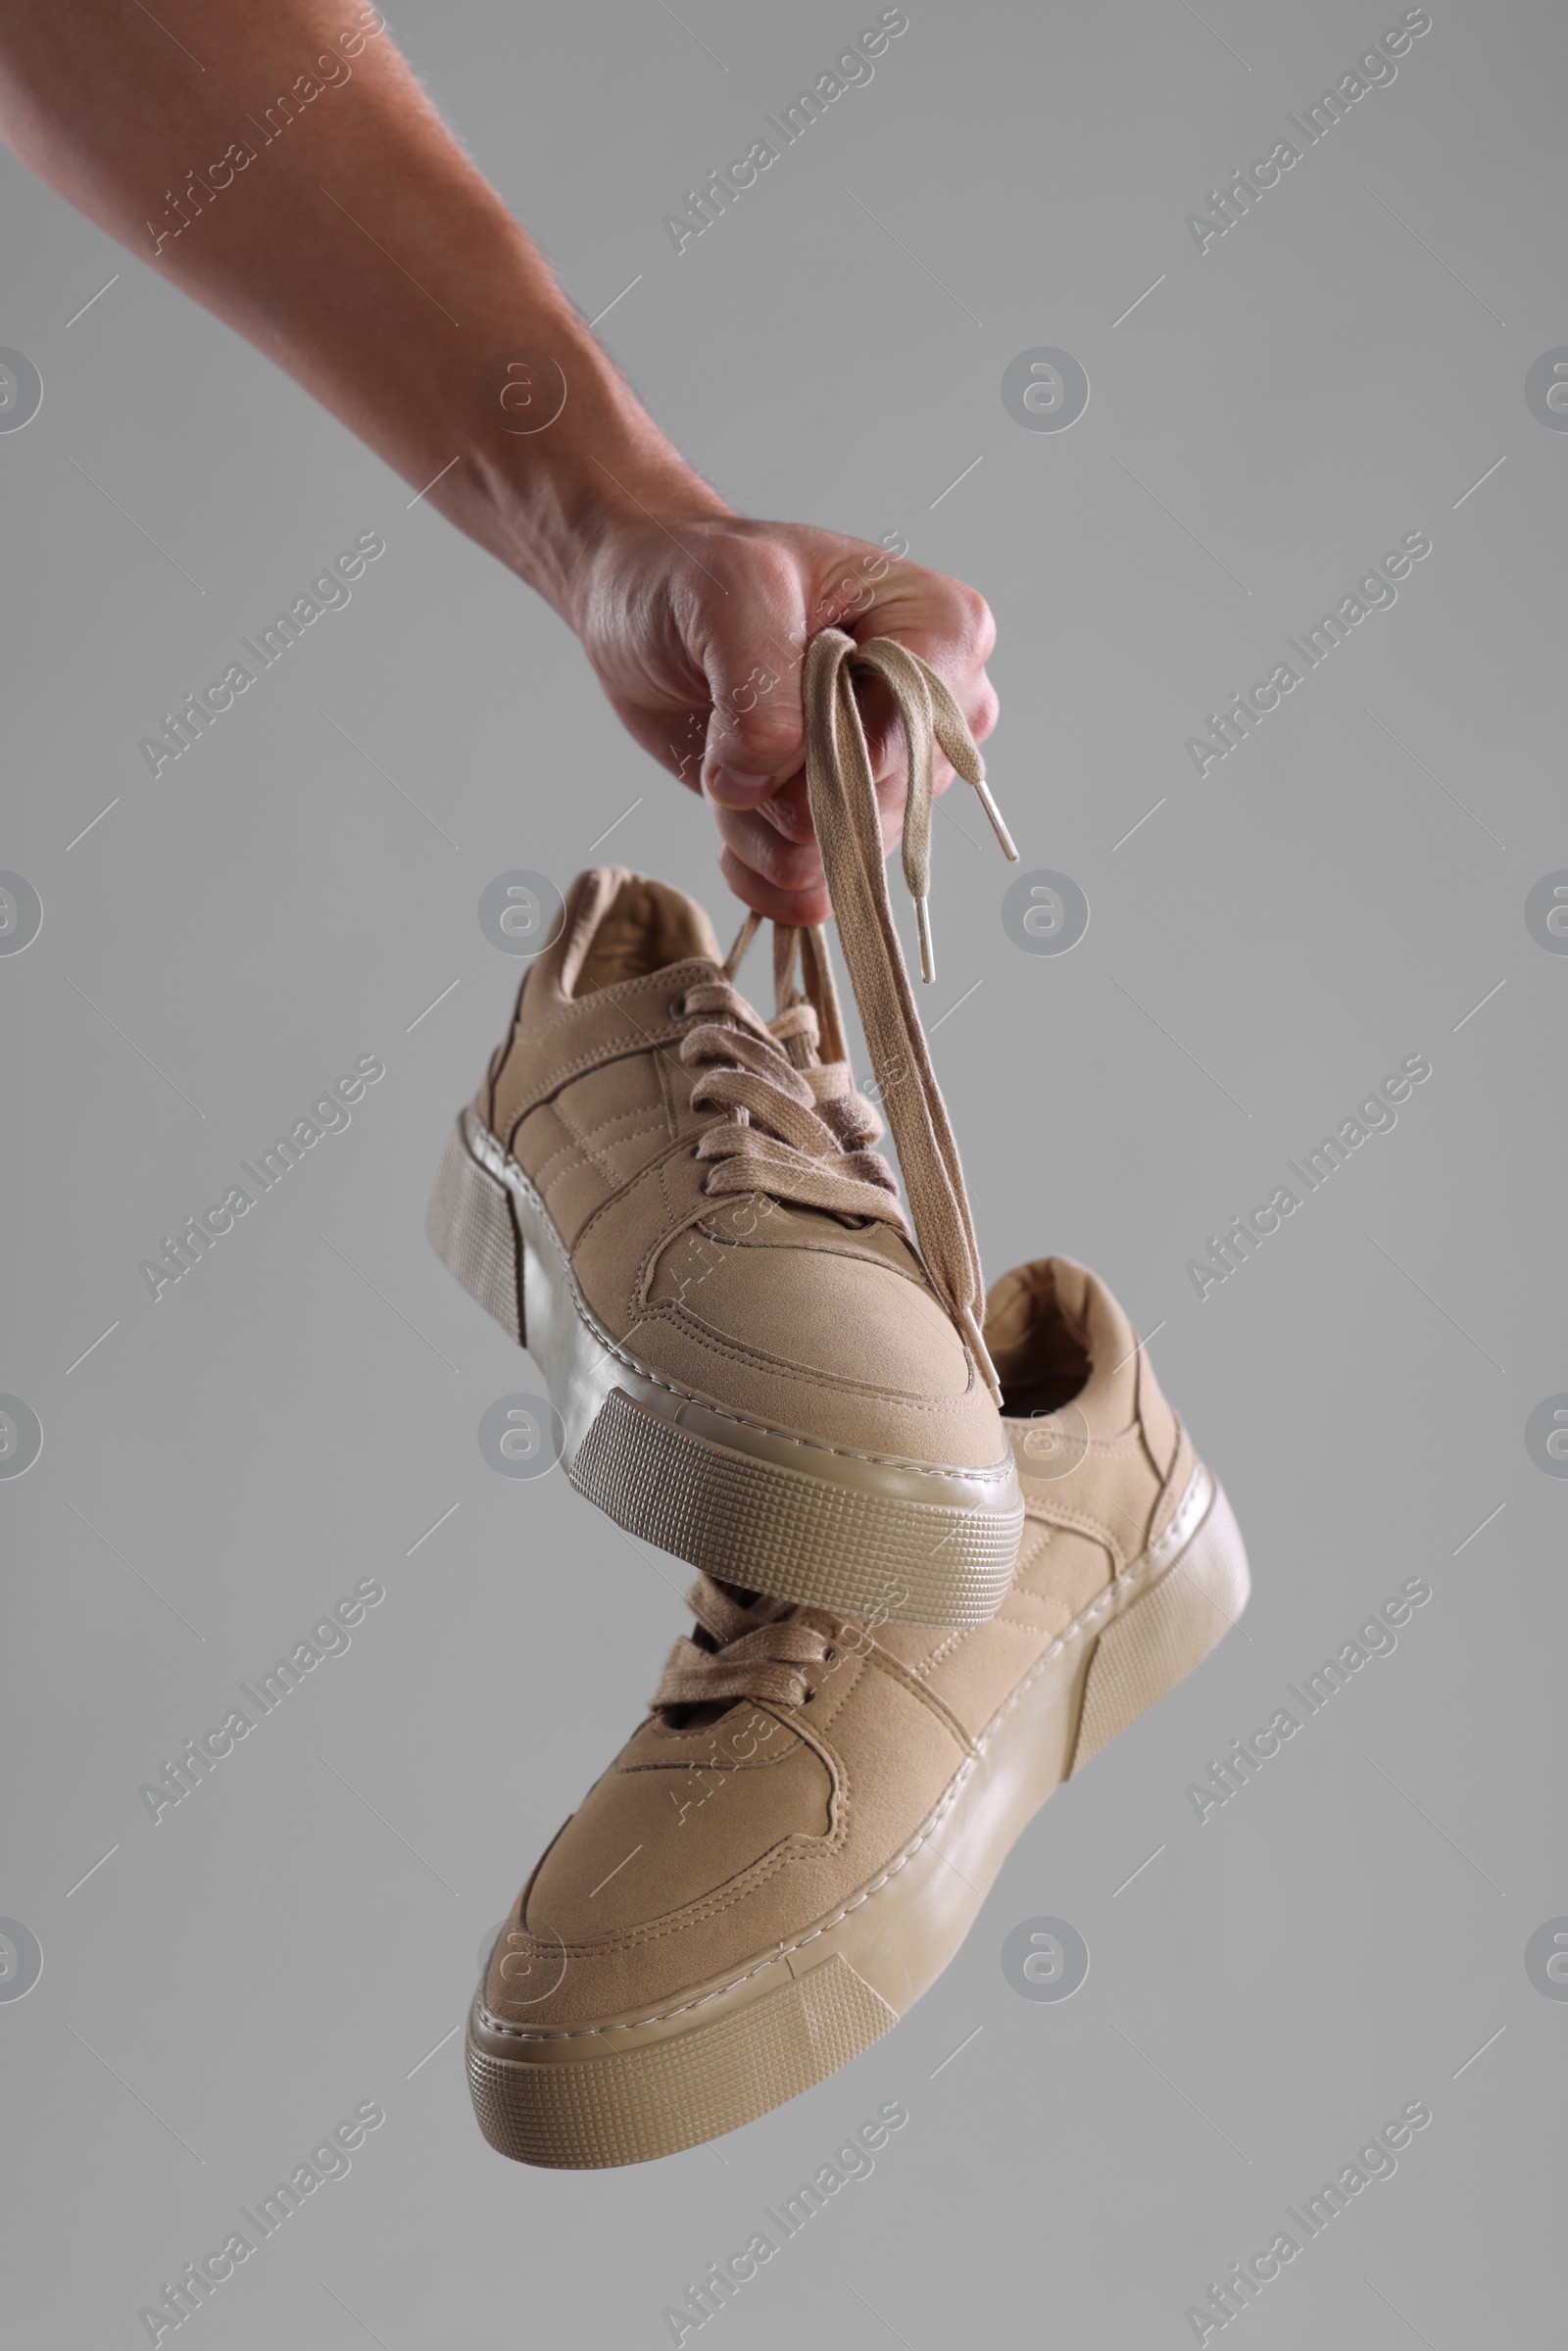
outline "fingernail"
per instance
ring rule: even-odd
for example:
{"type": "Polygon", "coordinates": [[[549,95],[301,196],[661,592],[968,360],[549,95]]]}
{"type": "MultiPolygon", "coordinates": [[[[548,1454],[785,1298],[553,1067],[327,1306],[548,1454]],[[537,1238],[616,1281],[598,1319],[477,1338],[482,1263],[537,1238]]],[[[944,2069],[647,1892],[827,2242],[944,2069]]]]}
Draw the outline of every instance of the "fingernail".
{"type": "Polygon", "coordinates": [[[774,778],[768,775],[747,771],[729,766],[714,766],[707,771],[706,788],[710,795],[723,805],[743,806],[767,797],[774,788],[774,778]]]}

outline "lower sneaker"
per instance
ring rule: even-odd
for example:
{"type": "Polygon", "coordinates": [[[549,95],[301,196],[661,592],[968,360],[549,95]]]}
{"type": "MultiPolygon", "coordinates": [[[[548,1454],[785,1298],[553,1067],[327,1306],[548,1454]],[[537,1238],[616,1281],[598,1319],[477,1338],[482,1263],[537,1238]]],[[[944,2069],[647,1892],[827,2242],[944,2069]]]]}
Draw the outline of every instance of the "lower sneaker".
{"type": "Polygon", "coordinates": [[[699,1623],[673,1649],[646,1721],[549,1846],[496,1941],[469,2016],[466,2067],[483,2135],[504,2155],[542,2167],[596,2168],[647,2161],[721,2135],[816,2083],[889,2031],[956,1955],[1011,1845],[1049,1794],[1213,1649],[1247,1602],[1250,1576],[1232,1510],[1161,1395],[1133,1330],[1104,1286],[1070,1260],[1054,1256],[1013,1271],[991,1290],[986,1327],[1025,1502],[1025,1531],[1008,1592],[993,1621],[963,1629],[917,1628],[783,1602],[703,1574],[689,1596],[699,1623]]]}

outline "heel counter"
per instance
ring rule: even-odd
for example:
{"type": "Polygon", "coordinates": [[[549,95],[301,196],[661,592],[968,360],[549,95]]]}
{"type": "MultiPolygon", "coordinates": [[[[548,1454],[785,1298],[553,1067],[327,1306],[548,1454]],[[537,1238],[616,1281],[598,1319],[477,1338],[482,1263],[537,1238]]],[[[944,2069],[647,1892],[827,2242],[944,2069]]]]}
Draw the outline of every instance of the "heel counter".
{"type": "Polygon", "coordinates": [[[1164,1531],[1195,1469],[1197,1456],[1181,1421],[1165,1399],[1149,1361],[1147,1349],[1138,1356],[1137,1409],[1146,1450],[1160,1486],[1148,1531],[1148,1540],[1152,1544],[1164,1531]]]}
{"type": "Polygon", "coordinates": [[[525,993],[536,966],[530,962],[524,970],[518,984],[508,1028],[490,1057],[485,1076],[472,1105],[488,1129],[505,1148],[510,1148],[511,1135],[502,1133],[499,1121],[503,1114],[499,1109],[504,1076],[517,1039],[522,1020],[525,993]]]}

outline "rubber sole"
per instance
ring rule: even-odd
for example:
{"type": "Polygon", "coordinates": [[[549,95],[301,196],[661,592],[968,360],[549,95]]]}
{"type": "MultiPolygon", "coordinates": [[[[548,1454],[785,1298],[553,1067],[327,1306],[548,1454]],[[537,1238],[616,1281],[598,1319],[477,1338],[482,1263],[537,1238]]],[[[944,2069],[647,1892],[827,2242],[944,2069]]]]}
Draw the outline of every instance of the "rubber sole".
{"type": "Polygon", "coordinates": [[[441,1161],[427,1218],[428,1237],[459,1282],[541,1366],[564,1430],[564,1465],[578,1491],[627,1532],[726,1580],[774,1596],[880,1621],[959,1627],[989,1620],[1005,1595],[1016,1557],[1024,1511],[1010,1453],[990,1472],[951,1471],[837,1450],[793,1432],[763,1427],[674,1388],[639,1362],[599,1327],[577,1289],[555,1224],[531,1184],[471,1110],[462,1116],[441,1161]]]}
{"type": "Polygon", "coordinates": [[[1012,1843],[1051,1793],[1214,1647],[1246,1605],[1250,1585],[1243,1541],[1222,1492],[1200,1466],[1162,1539],[1069,1626],[1004,1702],[924,1824],[895,1859],[830,1916],[813,1922],[795,1939],[652,2012],[629,2012],[568,2033],[534,2033],[497,2018],[476,1995],[467,2029],[467,2072],[476,2116],[488,2143],[512,2159],[549,2168],[601,2168],[651,2160],[722,2135],[824,2079],[889,2031],[956,1955],[1012,1843]]]}

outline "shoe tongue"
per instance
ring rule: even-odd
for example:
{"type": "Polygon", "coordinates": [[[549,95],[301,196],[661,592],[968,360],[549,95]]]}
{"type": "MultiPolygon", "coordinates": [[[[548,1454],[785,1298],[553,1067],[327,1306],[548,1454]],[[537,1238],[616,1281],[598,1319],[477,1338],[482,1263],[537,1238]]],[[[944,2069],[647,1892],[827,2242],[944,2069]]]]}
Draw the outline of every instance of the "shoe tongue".
{"type": "Polygon", "coordinates": [[[1013,1270],[991,1289],[984,1335],[1003,1389],[1003,1411],[1007,1417],[1023,1419],[1054,1411],[1082,1391],[1093,1369],[1080,1295],[1064,1298],[1057,1276],[1081,1271],[1064,1260],[1043,1259],[1013,1270]]]}
{"type": "Polygon", "coordinates": [[[541,985],[567,999],[581,998],[625,980],[640,978],[673,964],[699,958],[717,965],[722,956],[707,911],[688,896],[662,881],[616,866],[590,869],[577,877],[566,893],[563,928],[558,941],[537,959],[541,985]]]}

